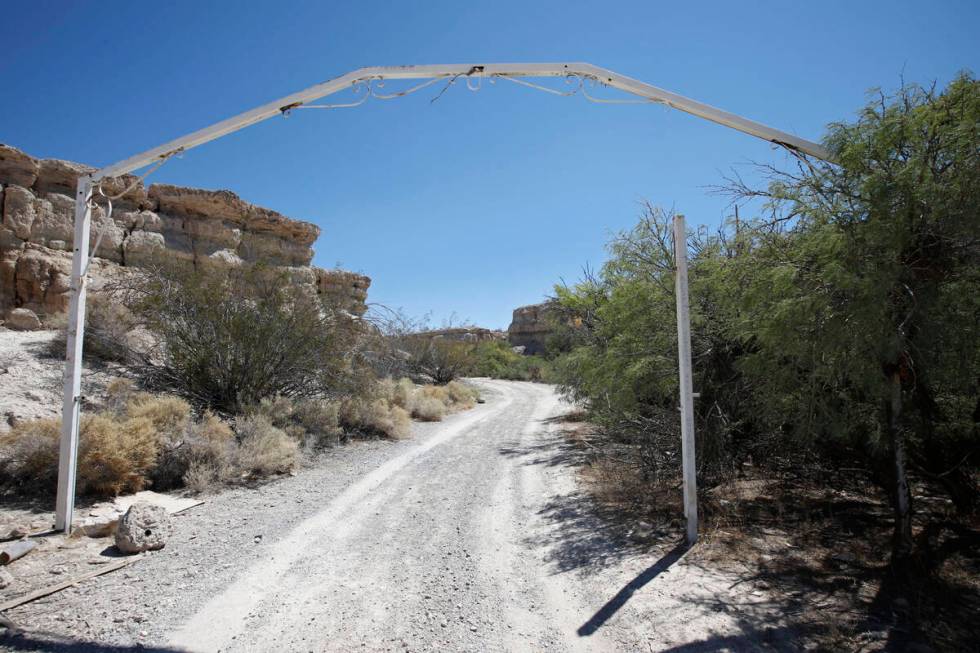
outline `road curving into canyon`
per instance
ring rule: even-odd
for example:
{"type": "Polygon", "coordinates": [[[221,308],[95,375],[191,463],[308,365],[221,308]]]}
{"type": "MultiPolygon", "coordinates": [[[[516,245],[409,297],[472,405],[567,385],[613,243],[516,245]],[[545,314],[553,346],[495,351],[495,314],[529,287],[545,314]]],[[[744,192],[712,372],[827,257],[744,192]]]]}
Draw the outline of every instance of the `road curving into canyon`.
{"type": "Polygon", "coordinates": [[[615,650],[621,647],[598,632],[584,638],[576,632],[591,615],[583,586],[557,573],[547,561],[547,548],[528,544],[548,541],[552,523],[541,515],[551,500],[574,485],[573,469],[548,458],[548,442],[557,436],[553,419],[566,409],[550,386],[496,381],[479,381],[486,403],[450,418],[415,445],[365,475],[276,542],[234,582],[211,599],[184,624],[168,643],[175,648],[196,651],[341,650],[440,650],[503,651],[530,650],[615,650]]]}

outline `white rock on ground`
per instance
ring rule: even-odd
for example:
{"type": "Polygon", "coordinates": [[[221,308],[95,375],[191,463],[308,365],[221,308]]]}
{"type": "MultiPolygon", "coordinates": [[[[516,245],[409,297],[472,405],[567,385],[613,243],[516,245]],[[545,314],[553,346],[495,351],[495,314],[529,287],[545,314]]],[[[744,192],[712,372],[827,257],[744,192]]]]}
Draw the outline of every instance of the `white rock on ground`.
{"type": "Polygon", "coordinates": [[[137,553],[162,549],[172,533],[172,520],[165,508],[144,502],[140,502],[131,506],[127,512],[120,520],[115,532],[115,541],[117,548],[126,553],[137,553]]]}

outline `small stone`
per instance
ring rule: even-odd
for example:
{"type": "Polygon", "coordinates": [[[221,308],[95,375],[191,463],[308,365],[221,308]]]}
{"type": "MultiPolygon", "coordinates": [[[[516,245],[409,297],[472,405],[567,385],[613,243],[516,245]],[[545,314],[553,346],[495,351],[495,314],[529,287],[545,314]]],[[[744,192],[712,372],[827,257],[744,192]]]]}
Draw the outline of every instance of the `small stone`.
{"type": "Polygon", "coordinates": [[[127,553],[136,553],[153,550],[158,550],[163,548],[172,531],[172,520],[165,508],[145,502],[137,502],[131,506],[124,516],[120,519],[115,534],[115,542],[120,551],[127,553]]]}
{"type": "Polygon", "coordinates": [[[11,585],[15,580],[11,573],[6,569],[0,566],[0,589],[3,589],[11,585]]]}

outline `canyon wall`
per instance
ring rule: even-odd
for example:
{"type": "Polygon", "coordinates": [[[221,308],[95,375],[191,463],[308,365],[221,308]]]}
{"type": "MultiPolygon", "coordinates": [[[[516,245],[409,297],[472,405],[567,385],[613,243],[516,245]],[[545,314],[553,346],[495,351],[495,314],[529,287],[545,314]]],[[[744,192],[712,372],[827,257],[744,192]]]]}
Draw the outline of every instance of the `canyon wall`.
{"type": "MultiPolygon", "coordinates": [[[[90,286],[95,292],[107,282],[162,255],[194,264],[225,266],[261,261],[285,270],[294,282],[307,284],[318,293],[354,315],[364,314],[370,277],[341,270],[325,270],[310,265],[320,228],[313,224],[289,218],[274,211],[248,203],[229,191],[214,191],[158,184],[147,187],[129,175],[104,182],[105,195],[114,195],[128,189],[124,196],[114,201],[111,218],[106,217],[106,200],[97,196],[97,207],[93,210],[90,248],[99,242],[90,270],[90,286]]],[[[65,312],[68,306],[73,234],[75,187],[79,176],[94,170],[81,164],[53,159],[36,159],[15,148],[0,143],[0,317],[8,317],[13,309],[28,309],[43,317],[65,312]]]]}
{"type": "Polygon", "coordinates": [[[510,344],[515,347],[524,347],[523,353],[527,355],[540,354],[545,352],[548,338],[554,333],[553,316],[550,302],[523,306],[514,310],[512,320],[507,332],[507,337],[510,344]]]}

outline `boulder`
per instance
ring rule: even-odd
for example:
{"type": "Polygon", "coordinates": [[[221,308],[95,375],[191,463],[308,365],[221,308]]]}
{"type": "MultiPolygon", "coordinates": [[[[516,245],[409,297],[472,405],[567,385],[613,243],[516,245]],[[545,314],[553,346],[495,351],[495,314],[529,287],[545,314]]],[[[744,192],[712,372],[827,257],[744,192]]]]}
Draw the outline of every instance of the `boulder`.
{"type": "Polygon", "coordinates": [[[23,308],[15,308],[9,313],[5,324],[8,328],[25,331],[41,329],[41,322],[37,315],[31,310],[23,308]]]}
{"type": "Polygon", "coordinates": [[[33,307],[44,313],[58,313],[67,310],[69,299],[71,260],[71,253],[30,245],[21,254],[16,261],[14,294],[18,305],[25,307],[33,307]]]}
{"type": "Polygon", "coordinates": [[[39,165],[37,161],[20,150],[0,143],[0,184],[14,184],[28,188],[32,186],[37,178],[39,165]]]}
{"type": "Polygon", "coordinates": [[[115,534],[115,544],[120,551],[127,553],[135,553],[163,549],[172,532],[172,518],[164,507],[145,502],[139,502],[132,505],[119,521],[115,534]]]}
{"type": "Polygon", "coordinates": [[[39,211],[39,202],[35,195],[25,188],[18,185],[10,185],[5,188],[3,208],[3,225],[10,230],[22,241],[30,240],[32,227],[39,211]]]}

